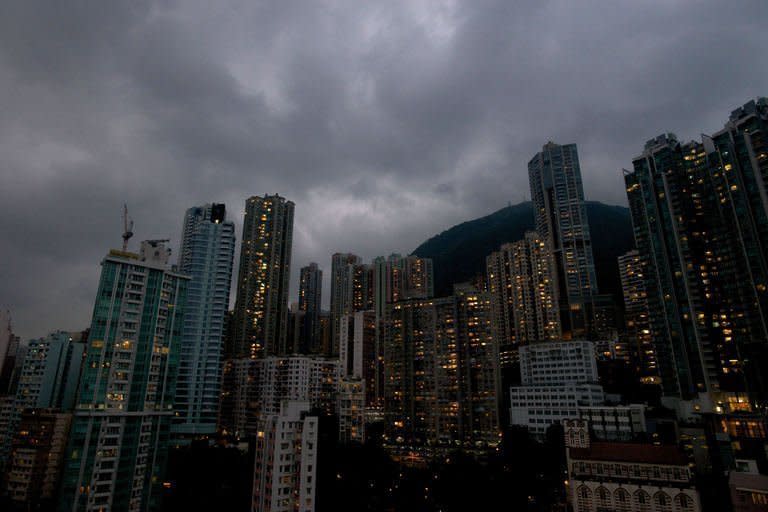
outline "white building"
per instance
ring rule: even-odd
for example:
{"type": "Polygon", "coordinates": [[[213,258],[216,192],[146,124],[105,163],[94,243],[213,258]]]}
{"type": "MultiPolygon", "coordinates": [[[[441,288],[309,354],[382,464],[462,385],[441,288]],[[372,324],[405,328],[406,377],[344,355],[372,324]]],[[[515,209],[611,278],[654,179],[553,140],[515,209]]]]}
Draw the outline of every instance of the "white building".
{"type": "Polygon", "coordinates": [[[593,343],[589,341],[569,341],[532,344],[520,347],[521,386],[510,387],[510,425],[526,426],[534,436],[543,436],[550,425],[562,423],[566,419],[578,417],[578,408],[603,405],[605,399],[602,387],[597,383],[598,377],[593,343]]]}
{"type": "Polygon", "coordinates": [[[251,512],[313,512],[315,508],[315,499],[317,464],[318,417],[309,415],[310,403],[305,401],[283,401],[278,414],[268,414],[259,419],[257,436],[251,512]]]}
{"type": "Polygon", "coordinates": [[[521,381],[522,385],[548,385],[582,383],[596,383],[598,379],[594,343],[590,341],[570,341],[566,342],[536,343],[520,347],[520,359],[521,381]]]}
{"type": "Polygon", "coordinates": [[[579,407],[592,407],[602,405],[604,401],[604,395],[602,387],[596,384],[565,384],[548,386],[518,386],[510,388],[510,420],[512,425],[528,427],[529,432],[536,436],[543,436],[550,425],[563,423],[564,420],[579,417],[579,407]]]}

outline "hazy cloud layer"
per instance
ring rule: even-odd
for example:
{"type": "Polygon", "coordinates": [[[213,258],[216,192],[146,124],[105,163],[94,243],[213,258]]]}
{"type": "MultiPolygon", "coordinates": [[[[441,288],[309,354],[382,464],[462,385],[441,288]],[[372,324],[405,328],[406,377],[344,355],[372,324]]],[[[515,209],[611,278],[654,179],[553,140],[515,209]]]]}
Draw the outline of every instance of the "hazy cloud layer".
{"type": "Polygon", "coordinates": [[[622,204],[626,201],[620,172],[642,148],[644,141],[666,130],[688,139],[720,128],[731,110],[757,95],[768,95],[767,32],[768,4],[763,0],[731,2],[685,1],[401,1],[161,2],[9,1],[0,4],[0,227],[0,307],[11,308],[17,331],[26,339],[56,328],[79,329],[88,325],[103,254],[120,244],[122,202],[127,202],[136,222],[136,239],[170,236],[177,247],[184,208],[209,201],[225,202],[240,229],[244,199],[252,194],[279,193],[296,202],[293,266],[295,287],[299,267],[315,260],[328,272],[331,252],[352,251],[365,257],[412,250],[422,240],[450,226],[528,198],[526,162],[548,140],[578,143],[587,198],[622,204]]]}

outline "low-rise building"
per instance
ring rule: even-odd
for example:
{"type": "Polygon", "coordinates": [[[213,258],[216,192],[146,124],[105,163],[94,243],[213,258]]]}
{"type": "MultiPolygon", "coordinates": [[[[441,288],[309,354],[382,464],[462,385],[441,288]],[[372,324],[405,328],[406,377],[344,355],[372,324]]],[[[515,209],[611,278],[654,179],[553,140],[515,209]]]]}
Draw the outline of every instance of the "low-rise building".
{"type": "Polygon", "coordinates": [[[578,417],[588,422],[592,436],[598,440],[619,441],[628,441],[634,439],[639,435],[646,432],[645,415],[645,406],[641,404],[631,404],[626,406],[579,406],[578,411],[578,417]]]}
{"type": "Polygon", "coordinates": [[[693,476],[686,457],[676,446],[611,442],[594,442],[590,440],[588,423],[583,420],[570,420],[565,423],[568,474],[567,487],[570,502],[574,512],[649,512],[653,511],[676,512],[699,512],[701,508],[700,498],[693,481],[693,476]]]}
{"type": "Polygon", "coordinates": [[[551,424],[560,424],[565,420],[579,417],[579,407],[593,407],[602,405],[604,401],[604,395],[602,387],[596,384],[565,384],[545,386],[519,386],[510,388],[510,421],[512,425],[527,427],[530,433],[537,437],[542,437],[551,424]]]}
{"type": "Polygon", "coordinates": [[[731,497],[731,501],[734,512],[764,512],[768,511],[768,475],[757,474],[756,467],[748,471],[731,471],[729,478],[729,485],[731,497]]]}

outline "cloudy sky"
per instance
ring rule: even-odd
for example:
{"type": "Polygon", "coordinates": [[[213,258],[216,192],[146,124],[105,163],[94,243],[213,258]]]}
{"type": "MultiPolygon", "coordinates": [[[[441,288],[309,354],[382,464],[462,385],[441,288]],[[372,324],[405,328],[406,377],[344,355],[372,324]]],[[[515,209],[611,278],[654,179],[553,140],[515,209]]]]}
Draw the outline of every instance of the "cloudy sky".
{"type": "Polygon", "coordinates": [[[296,202],[293,263],[295,284],[299,267],[315,259],[328,273],[331,252],[352,251],[365,257],[413,250],[421,241],[451,226],[528,198],[526,162],[548,140],[578,143],[587,198],[625,205],[620,168],[629,166],[646,139],[668,130],[687,140],[720,128],[732,109],[768,91],[768,4],[765,0],[725,2],[660,0],[552,1],[236,1],[4,1],[0,8],[0,307],[11,309],[16,332],[26,339],[57,328],[82,329],[88,325],[103,254],[120,245],[122,203],[127,202],[135,221],[136,239],[170,237],[177,248],[183,212],[189,205],[223,201],[240,229],[245,198],[276,192],[296,202]]]}

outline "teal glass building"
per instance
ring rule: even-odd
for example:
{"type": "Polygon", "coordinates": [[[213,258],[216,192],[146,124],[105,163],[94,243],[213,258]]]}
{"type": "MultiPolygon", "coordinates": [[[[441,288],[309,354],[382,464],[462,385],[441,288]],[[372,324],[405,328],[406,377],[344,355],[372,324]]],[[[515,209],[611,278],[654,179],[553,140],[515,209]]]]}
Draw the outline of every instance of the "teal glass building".
{"type": "Polygon", "coordinates": [[[64,465],[59,510],[86,511],[111,510],[136,511],[154,510],[158,507],[166,460],[171,422],[174,412],[174,398],[188,277],[168,268],[167,262],[170,251],[157,241],[142,242],[141,255],[112,250],[104,259],[92,320],[84,368],[64,465]]]}

